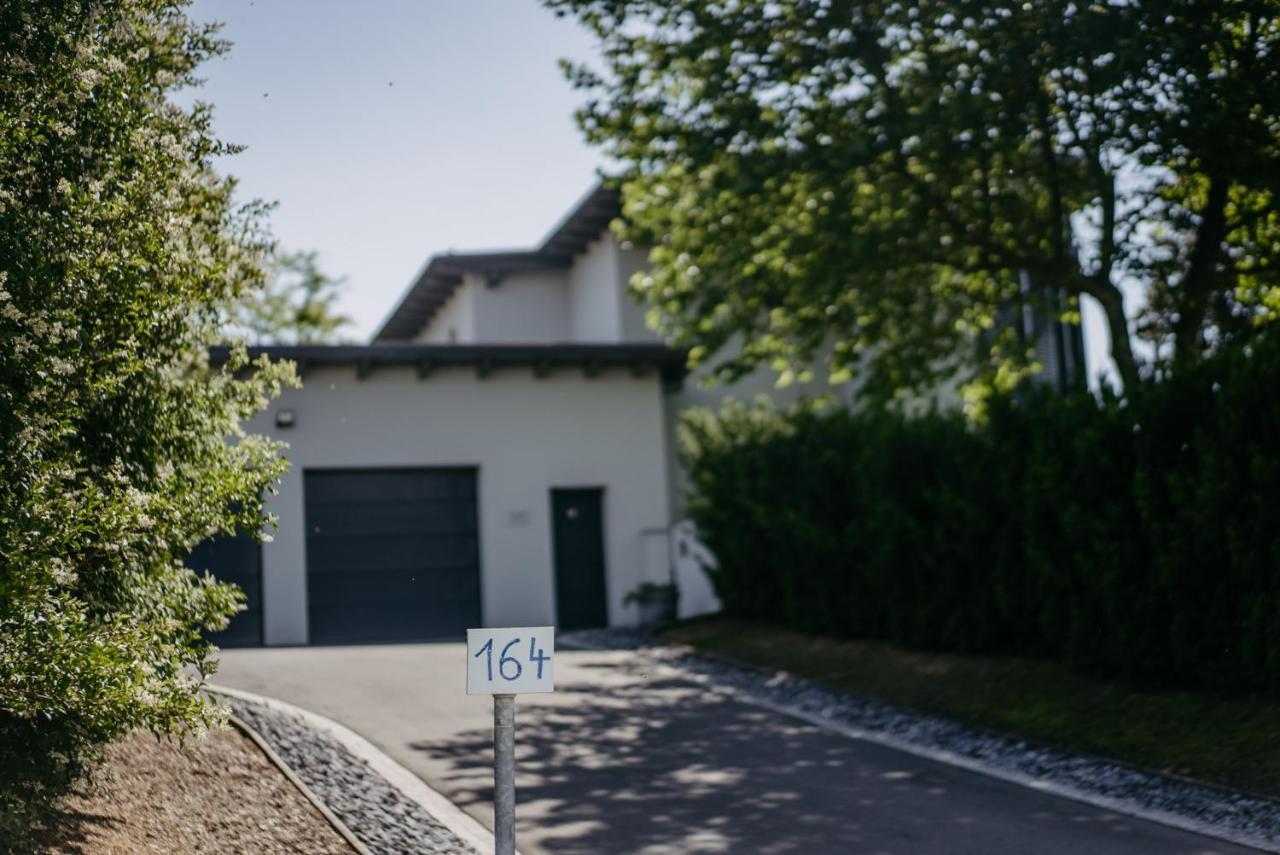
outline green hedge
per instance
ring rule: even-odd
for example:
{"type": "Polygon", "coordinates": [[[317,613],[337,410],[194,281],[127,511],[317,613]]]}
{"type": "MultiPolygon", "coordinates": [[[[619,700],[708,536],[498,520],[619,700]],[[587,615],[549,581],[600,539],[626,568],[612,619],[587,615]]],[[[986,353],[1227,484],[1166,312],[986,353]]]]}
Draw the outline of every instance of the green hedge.
{"type": "Polygon", "coordinates": [[[1280,348],[1256,346],[1254,351],[1227,353],[1164,382],[1151,382],[1124,400],[1033,390],[993,402],[986,421],[974,426],[959,415],[902,416],[882,413],[810,412],[781,415],[757,408],[694,414],[684,424],[685,453],[691,476],[690,514],[720,565],[709,572],[729,614],[781,621],[799,629],[852,637],[886,639],[921,648],[1043,656],[1147,684],[1280,689],[1280,396],[1280,348]]]}

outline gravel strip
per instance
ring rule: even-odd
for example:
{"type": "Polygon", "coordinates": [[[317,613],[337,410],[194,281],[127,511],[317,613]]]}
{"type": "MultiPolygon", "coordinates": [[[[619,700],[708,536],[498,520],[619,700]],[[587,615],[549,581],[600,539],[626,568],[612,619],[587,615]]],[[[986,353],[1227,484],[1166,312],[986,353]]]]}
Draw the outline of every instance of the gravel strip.
{"type": "Polygon", "coordinates": [[[833,690],[801,678],[749,668],[693,652],[687,648],[662,644],[639,632],[623,630],[593,630],[562,635],[559,643],[607,649],[641,650],[648,657],[718,687],[724,687],[782,707],[926,749],[959,755],[988,768],[1024,775],[1085,794],[1126,803],[1142,810],[1161,812],[1234,833],[1234,837],[1280,852],[1280,802],[1142,771],[1100,758],[1071,754],[933,716],[918,714],[833,690]]]}
{"type": "Polygon", "coordinates": [[[415,802],[409,799],[360,759],[355,757],[325,733],[319,732],[298,717],[244,700],[219,695],[233,713],[257,732],[329,808],[348,826],[358,839],[378,855],[438,855],[475,852],[415,802]]]}

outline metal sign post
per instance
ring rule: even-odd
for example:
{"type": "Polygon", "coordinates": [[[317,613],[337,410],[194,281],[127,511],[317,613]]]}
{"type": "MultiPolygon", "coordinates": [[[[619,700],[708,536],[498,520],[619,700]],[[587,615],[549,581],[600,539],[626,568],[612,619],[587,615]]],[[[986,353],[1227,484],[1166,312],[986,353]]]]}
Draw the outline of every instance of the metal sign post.
{"type": "Polygon", "coordinates": [[[515,821],[514,746],[515,696],[519,693],[546,693],[554,691],[553,669],[554,647],[554,627],[525,627],[496,629],[469,629],[467,635],[467,694],[492,694],[494,714],[494,763],[495,855],[515,855],[515,821]]]}
{"type": "Polygon", "coordinates": [[[495,855],[514,855],[515,849],[514,721],[515,695],[493,695],[494,719],[494,753],[495,855]]]}

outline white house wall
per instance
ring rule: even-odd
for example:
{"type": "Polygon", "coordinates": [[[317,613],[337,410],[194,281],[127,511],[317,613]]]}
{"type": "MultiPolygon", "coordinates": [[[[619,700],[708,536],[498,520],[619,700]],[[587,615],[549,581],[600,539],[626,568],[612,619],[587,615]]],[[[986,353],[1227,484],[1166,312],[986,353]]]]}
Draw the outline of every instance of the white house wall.
{"type": "Polygon", "coordinates": [[[645,251],[621,247],[612,233],[605,231],[573,260],[568,269],[508,273],[491,286],[479,274],[469,274],[413,340],[424,343],[656,343],[661,340],[645,326],[645,309],[627,294],[631,276],[646,267],[645,251]]]}
{"type": "Polygon", "coordinates": [[[610,233],[606,232],[587,246],[586,250],[575,258],[568,275],[569,287],[569,317],[573,341],[587,343],[618,342],[622,340],[617,243],[610,233]]]}
{"type": "Polygon", "coordinates": [[[272,541],[263,546],[263,596],[265,643],[272,645],[308,642],[303,472],[311,468],[477,467],[483,621],[489,626],[555,624],[555,594],[549,491],[554,487],[603,487],[609,620],[614,625],[631,623],[635,617],[621,600],[643,581],[666,582],[670,570],[665,530],[669,517],[662,391],[657,376],[634,377],[627,370],[605,371],[592,379],[568,368],[538,380],[529,369],[499,370],[482,381],[473,369],[446,369],[420,380],[411,368],[377,368],[363,381],[349,368],[316,369],[305,376],[303,389],[286,391],[249,429],[275,435],[290,443],[285,455],[293,465],[268,507],[280,520],[272,541]],[[274,429],[274,412],[293,409],[297,426],[287,430],[274,429]]]}
{"type": "Polygon", "coordinates": [[[474,296],[477,283],[463,282],[454,292],[419,336],[417,340],[424,343],[468,343],[475,341],[475,327],[474,296]]]}
{"type": "Polygon", "coordinates": [[[476,282],[472,287],[475,304],[475,343],[561,343],[571,340],[568,312],[568,274],[562,270],[511,273],[503,277],[493,286],[476,282]]]}

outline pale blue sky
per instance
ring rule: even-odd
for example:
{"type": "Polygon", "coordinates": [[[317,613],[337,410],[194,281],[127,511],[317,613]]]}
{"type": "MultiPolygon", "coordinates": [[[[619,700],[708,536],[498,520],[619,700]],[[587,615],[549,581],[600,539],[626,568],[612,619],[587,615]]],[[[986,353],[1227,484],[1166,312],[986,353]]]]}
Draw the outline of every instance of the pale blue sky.
{"type": "Polygon", "coordinates": [[[601,157],[585,146],[571,114],[582,98],[563,78],[556,61],[561,57],[590,58],[593,48],[585,32],[569,19],[558,19],[533,0],[196,0],[190,12],[195,19],[224,21],[223,35],[234,43],[230,54],[204,65],[198,98],[214,103],[219,137],[248,147],[220,167],[239,178],[244,196],[279,201],[271,217],[273,231],[285,249],[318,249],[324,270],[349,278],[341,309],[357,322],[348,335],[364,339],[386,315],[428,255],[443,250],[533,245],[593,183],[601,157]]]}
{"type": "MultiPolygon", "coordinates": [[[[241,180],[243,195],[279,202],[271,218],[274,233],[285,249],[318,250],[325,271],[348,279],[340,309],[356,321],[347,336],[362,339],[373,333],[430,254],[447,250],[529,246],[537,242],[592,184],[603,159],[584,143],[571,115],[584,96],[572,89],[557,67],[559,58],[591,59],[594,44],[572,19],[559,19],[533,0],[196,0],[190,12],[195,19],[224,21],[223,35],[234,43],[230,53],[202,68],[207,83],[196,95],[215,104],[216,128],[222,138],[248,147],[221,167],[241,180]]],[[[1086,337],[1090,375],[1106,364],[1106,333],[1097,306],[1086,305],[1086,337]]]]}

